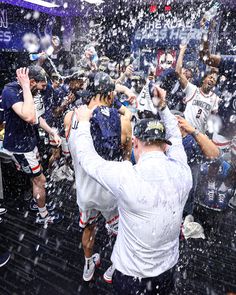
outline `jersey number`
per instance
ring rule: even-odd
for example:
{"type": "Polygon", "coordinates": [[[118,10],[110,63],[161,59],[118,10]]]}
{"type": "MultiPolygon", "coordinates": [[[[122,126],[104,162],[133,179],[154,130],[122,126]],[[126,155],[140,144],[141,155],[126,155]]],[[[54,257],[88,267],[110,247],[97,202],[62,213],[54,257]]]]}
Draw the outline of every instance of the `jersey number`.
{"type": "Polygon", "coordinates": [[[202,111],[202,109],[199,109],[197,113],[196,118],[199,119],[201,115],[202,111]]]}

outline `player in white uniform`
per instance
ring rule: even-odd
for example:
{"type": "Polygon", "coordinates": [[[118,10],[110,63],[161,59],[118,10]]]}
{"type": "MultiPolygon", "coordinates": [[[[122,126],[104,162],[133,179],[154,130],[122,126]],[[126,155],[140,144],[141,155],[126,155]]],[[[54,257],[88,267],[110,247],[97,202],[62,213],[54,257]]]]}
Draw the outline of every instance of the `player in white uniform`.
{"type": "Polygon", "coordinates": [[[207,122],[211,113],[216,113],[218,109],[219,97],[212,91],[216,84],[217,80],[217,74],[215,73],[206,74],[203,78],[201,87],[198,88],[197,86],[189,82],[188,81],[182,70],[182,66],[184,54],[186,49],[186,45],[180,45],[180,51],[176,67],[176,72],[179,78],[180,84],[182,88],[186,95],[185,98],[186,108],[184,112],[185,118],[190,124],[201,132],[205,133],[207,129],[207,122]]]}

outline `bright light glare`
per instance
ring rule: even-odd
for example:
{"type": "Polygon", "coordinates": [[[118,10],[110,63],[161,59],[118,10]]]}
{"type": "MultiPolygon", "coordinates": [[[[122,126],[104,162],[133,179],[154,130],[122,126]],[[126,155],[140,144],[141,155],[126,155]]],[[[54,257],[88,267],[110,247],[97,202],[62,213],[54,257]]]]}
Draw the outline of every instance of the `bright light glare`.
{"type": "Polygon", "coordinates": [[[25,0],[23,1],[28,2],[38,5],[43,6],[49,8],[55,8],[60,6],[54,3],[50,3],[42,0],[25,0]]]}

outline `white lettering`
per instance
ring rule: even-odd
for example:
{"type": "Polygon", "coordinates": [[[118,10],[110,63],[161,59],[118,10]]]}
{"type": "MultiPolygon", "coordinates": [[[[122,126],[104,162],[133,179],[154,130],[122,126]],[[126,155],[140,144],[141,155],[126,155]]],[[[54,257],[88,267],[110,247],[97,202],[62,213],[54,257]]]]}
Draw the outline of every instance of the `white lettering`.
{"type": "Polygon", "coordinates": [[[8,24],[7,11],[5,10],[0,10],[0,28],[8,28],[8,24]]]}
{"type": "Polygon", "coordinates": [[[5,31],[0,31],[0,42],[7,42],[11,41],[12,37],[11,32],[9,31],[3,32],[5,31]]]}

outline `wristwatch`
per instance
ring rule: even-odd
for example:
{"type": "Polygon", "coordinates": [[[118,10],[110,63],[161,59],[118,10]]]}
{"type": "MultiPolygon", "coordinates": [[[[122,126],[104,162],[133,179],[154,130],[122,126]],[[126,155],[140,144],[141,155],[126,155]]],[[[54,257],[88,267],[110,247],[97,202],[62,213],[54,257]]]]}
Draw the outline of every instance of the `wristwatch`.
{"type": "Polygon", "coordinates": [[[168,106],[166,104],[159,109],[161,111],[162,111],[168,106]]]}
{"type": "Polygon", "coordinates": [[[196,130],[192,132],[191,134],[195,139],[196,137],[196,136],[201,132],[197,129],[194,129],[196,130]]]}

